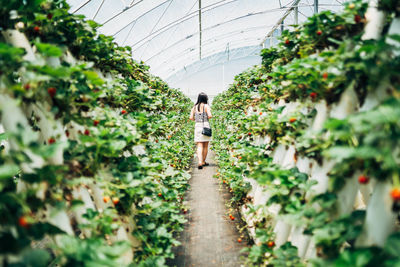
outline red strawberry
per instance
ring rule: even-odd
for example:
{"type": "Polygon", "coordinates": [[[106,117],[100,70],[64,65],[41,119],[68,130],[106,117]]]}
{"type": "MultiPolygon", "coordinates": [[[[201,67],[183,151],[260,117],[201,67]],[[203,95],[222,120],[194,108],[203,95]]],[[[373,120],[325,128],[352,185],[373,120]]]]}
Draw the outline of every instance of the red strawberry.
{"type": "Polygon", "coordinates": [[[103,198],[103,202],[106,203],[110,201],[110,197],[108,196],[104,196],[103,198]]]}
{"type": "Polygon", "coordinates": [[[369,180],[369,177],[368,177],[364,175],[360,175],[358,178],[359,183],[362,184],[368,184],[369,180]]]}
{"type": "Polygon", "coordinates": [[[248,135],[251,136],[252,134],[253,133],[249,132],[248,135]]]}
{"type": "Polygon", "coordinates": [[[310,97],[314,99],[315,98],[317,97],[317,93],[315,92],[311,92],[310,95],[310,97]]]}
{"type": "Polygon", "coordinates": [[[124,108],[121,112],[122,116],[123,115],[127,114],[127,112],[124,108]]]}
{"type": "Polygon", "coordinates": [[[25,84],[23,88],[26,90],[29,90],[30,88],[30,84],[28,83],[26,84],[25,84]]]}
{"type": "Polygon", "coordinates": [[[94,126],[97,126],[98,125],[100,121],[98,120],[94,120],[93,123],[94,126]]]}
{"type": "Polygon", "coordinates": [[[241,237],[240,239],[239,237],[237,240],[238,243],[241,243],[242,241],[241,237]]]}
{"type": "Polygon", "coordinates": [[[84,135],[89,136],[90,135],[90,131],[87,129],[85,129],[84,134],[84,135]]]}
{"type": "Polygon", "coordinates": [[[53,98],[56,94],[56,88],[52,87],[51,87],[47,89],[49,95],[53,98]]]}
{"type": "Polygon", "coordinates": [[[289,45],[290,44],[290,40],[288,39],[286,39],[285,42],[286,45],[289,45]]]}
{"type": "Polygon", "coordinates": [[[21,227],[28,228],[29,226],[29,224],[25,216],[21,216],[20,218],[19,216],[18,223],[21,227]]]}
{"type": "Polygon", "coordinates": [[[117,197],[113,197],[112,200],[113,204],[116,205],[120,202],[120,199],[117,197]]]}
{"type": "Polygon", "coordinates": [[[297,119],[293,117],[292,117],[288,120],[292,123],[295,122],[297,119]]]}
{"type": "Polygon", "coordinates": [[[319,29],[316,33],[318,34],[316,35],[322,35],[322,31],[320,30],[319,29]]]}
{"type": "Polygon", "coordinates": [[[400,189],[398,186],[397,188],[393,188],[390,193],[393,200],[393,201],[398,202],[400,202],[400,189]]]}
{"type": "Polygon", "coordinates": [[[161,197],[162,195],[162,193],[158,193],[158,196],[161,197]]]}
{"type": "Polygon", "coordinates": [[[47,14],[47,17],[50,21],[53,17],[53,14],[52,13],[48,13],[50,14],[47,14]]]}
{"type": "Polygon", "coordinates": [[[267,246],[271,248],[275,246],[275,242],[273,241],[269,241],[267,244],[267,246]]]}
{"type": "Polygon", "coordinates": [[[260,112],[259,115],[262,115],[262,112],[260,112]]]}
{"type": "Polygon", "coordinates": [[[68,130],[66,130],[65,133],[67,138],[68,138],[70,134],[68,130]]]}
{"type": "Polygon", "coordinates": [[[40,31],[40,27],[38,26],[36,26],[32,29],[36,32],[39,32],[40,31]]]}
{"type": "Polygon", "coordinates": [[[356,23],[360,23],[362,19],[360,15],[356,15],[354,16],[354,20],[356,23]]]}
{"type": "Polygon", "coordinates": [[[52,137],[48,139],[48,143],[51,144],[55,143],[57,141],[52,137]]]}
{"type": "Polygon", "coordinates": [[[324,80],[325,78],[325,81],[328,77],[328,73],[326,72],[324,72],[322,76],[324,80]]]}

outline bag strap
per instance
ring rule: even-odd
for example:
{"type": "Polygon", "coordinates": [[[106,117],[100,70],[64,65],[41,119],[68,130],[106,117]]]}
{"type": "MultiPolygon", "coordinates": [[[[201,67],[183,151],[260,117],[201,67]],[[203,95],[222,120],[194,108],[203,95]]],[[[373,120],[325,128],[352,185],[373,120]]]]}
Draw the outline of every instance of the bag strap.
{"type": "Polygon", "coordinates": [[[205,107],[205,103],[203,106],[202,118],[203,120],[203,126],[204,128],[204,123],[205,117],[204,119],[205,107]]]}
{"type": "Polygon", "coordinates": [[[203,129],[204,127],[205,117],[206,115],[208,119],[208,115],[205,111],[205,105],[207,104],[204,104],[203,107],[203,111],[202,115],[203,121],[203,129]]]}

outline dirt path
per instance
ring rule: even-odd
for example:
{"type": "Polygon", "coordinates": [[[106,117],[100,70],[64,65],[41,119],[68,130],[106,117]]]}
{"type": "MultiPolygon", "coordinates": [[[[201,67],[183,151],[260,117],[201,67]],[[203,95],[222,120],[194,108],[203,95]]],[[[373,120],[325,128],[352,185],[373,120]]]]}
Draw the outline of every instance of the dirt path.
{"type": "Polygon", "coordinates": [[[197,169],[197,165],[194,163],[191,181],[190,182],[191,187],[187,195],[187,199],[190,209],[187,215],[188,222],[185,227],[180,239],[183,245],[176,250],[177,258],[168,264],[171,266],[186,267],[209,266],[241,266],[239,258],[241,249],[246,246],[242,243],[238,243],[239,234],[236,229],[235,222],[231,221],[227,215],[227,209],[226,204],[229,199],[229,194],[225,189],[221,189],[217,179],[212,177],[217,172],[217,167],[214,160],[214,154],[211,150],[207,160],[211,164],[201,170],[197,169]]]}

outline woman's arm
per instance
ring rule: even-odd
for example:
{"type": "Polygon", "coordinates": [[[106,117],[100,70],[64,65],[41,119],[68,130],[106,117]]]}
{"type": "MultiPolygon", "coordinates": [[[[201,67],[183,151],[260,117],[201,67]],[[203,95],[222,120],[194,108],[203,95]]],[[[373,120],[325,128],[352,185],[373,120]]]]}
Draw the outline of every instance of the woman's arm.
{"type": "Polygon", "coordinates": [[[211,108],[207,105],[205,105],[205,110],[207,114],[208,118],[208,119],[212,118],[211,108]]]}
{"type": "Polygon", "coordinates": [[[194,114],[195,110],[194,112],[194,106],[191,111],[190,118],[189,119],[193,121],[194,121],[194,114]]]}

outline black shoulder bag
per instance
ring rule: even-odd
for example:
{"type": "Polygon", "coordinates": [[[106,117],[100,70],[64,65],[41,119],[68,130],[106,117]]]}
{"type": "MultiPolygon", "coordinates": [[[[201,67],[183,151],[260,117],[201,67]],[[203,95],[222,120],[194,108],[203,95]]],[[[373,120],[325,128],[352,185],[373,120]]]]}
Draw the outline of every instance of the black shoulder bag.
{"type": "Polygon", "coordinates": [[[211,128],[204,127],[204,119],[204,115],[208,116],[204,111],[205,111],[205,107],[203,105],[203,114],[202,112],[203,117],[202,115],[203,123],[203,127],[202,134],[206,136],[210,136],[210,137],[212,136],[212,132],[211,128]]]}

